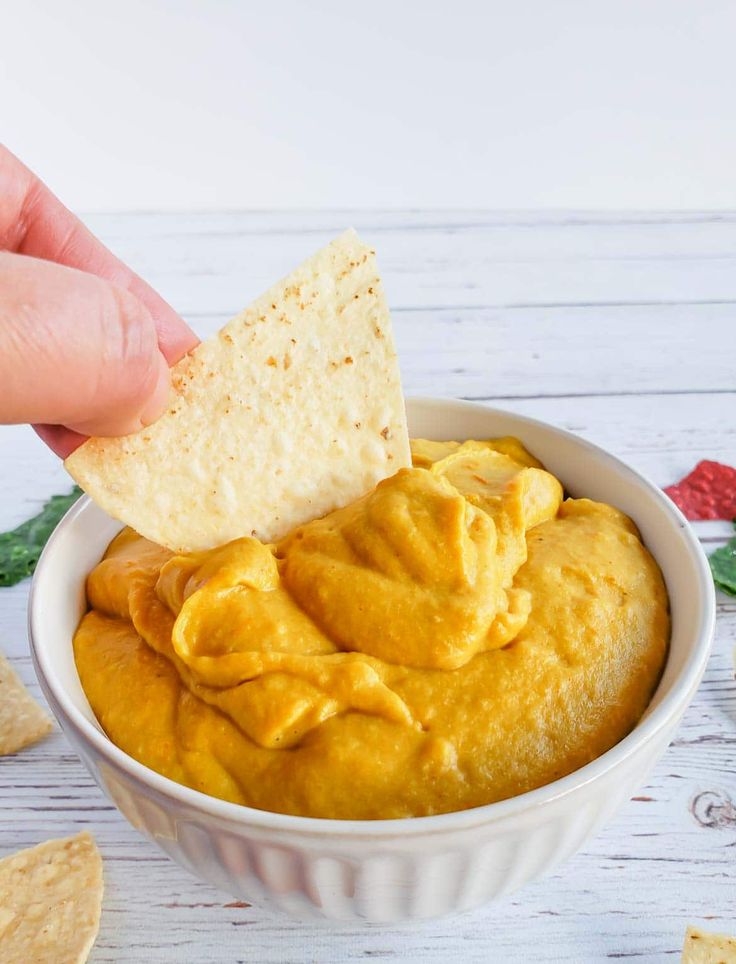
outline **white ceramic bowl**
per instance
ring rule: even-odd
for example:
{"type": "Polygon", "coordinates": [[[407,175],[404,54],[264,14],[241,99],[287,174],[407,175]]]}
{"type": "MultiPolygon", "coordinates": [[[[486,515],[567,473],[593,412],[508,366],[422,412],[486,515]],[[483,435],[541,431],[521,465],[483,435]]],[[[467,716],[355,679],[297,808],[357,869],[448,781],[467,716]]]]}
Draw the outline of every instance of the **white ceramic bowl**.
{"type": "Polygon", "coordinates": [[[591,764],[547,786],[504,801],[456,813],[400,820],[336,821],[276,814],[230,804],[179,785],[142,766],[113,745],[101,730],[81,689],[72,654],[72,635],[85,608],[84,580],[120,526],[85,498],[72,508],[54,532],[39,562],[31,592],[29,621],[32,652],[41,686],[63,730],[101,788],[134,826],[190,871],[238,898],[301,918],[387,922],[436,917],[477,907],[543,874],[569,856],[633,793],[667,745],[698,685],[707,662],[714,623],[714,588],[702,549],[683,516],[661,491],[613,456],[571,434],[538,421],[475,404],[445,400],[418,399],[407,402],[411,434],[443,440],[515,435],[561,479],[569,493],[612,503],[633,517],[664,573],[672,606],[672,641],[664,675],[646,715],[631,734],[591,764]]]}

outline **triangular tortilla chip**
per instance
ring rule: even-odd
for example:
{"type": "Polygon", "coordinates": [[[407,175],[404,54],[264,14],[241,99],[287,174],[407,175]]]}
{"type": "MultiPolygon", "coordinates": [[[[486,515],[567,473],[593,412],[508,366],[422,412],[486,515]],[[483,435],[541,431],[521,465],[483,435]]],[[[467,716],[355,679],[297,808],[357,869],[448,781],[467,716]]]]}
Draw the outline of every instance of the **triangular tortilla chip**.
{"type": "Polygon", "coordinates": [[[53,962],[57,964],[79,964],[86,961],[99,929],[103,889],[102,861],[92,836],[85,832],[69,838],[48,841],[0,860],[0,960],[5,964],[28,964],[32,962],[53,962]]]}
{"type": "Polygon", "coordinates": [[[681,964],[736,964],[736,938],[721,934],[711,933],[702,931],[689,925],[686,932],[681,964]]]}
{"type": "Polygon", "coordinates": [[[179,552],[207,549],[245,535],[273,542],[296,526],[353,501],[410,462],[407,426],[391,323],[373,252],[350,230],[317,253],[174,367],[169,410],[155,423],[136,434],[118,439],[90,439],[66,459],[66,467],[75,480],[105,511],[153,541],[179,552]]]}
{"type": "Polygon", "coordinates": [[[4,655],[0,651],[0,756],[14,753],[36,742],[46,735],[52,728],[51,721],[39,704],[32,697],[4,655]]]}

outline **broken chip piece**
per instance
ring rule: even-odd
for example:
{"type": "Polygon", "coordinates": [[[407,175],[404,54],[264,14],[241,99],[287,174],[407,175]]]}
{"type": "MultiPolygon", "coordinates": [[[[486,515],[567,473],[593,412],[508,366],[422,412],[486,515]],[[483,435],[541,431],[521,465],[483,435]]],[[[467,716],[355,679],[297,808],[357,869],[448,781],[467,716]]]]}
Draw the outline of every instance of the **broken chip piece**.
{"type": "Polygon", "coordinates": [[[32,962],[57,962],[65,964],[84,964],[98,934],[103,892],[102,859],[91,834],[84,832],[72,837],[51,840],[0,859],[0,958],[4,964],[28,964],[32,962]]]}
{"type": "Polygon", "coordinates": [[[46,735],[52,728],[51,721],[40,705],[32,697],[4,655],[0,651],[0,756],[12,754],[35,743],[46,735]]]}
{"type": "Polygon", "coordinates": [[[683,964],[736,964],[736,939],[727,935],[701,931],[701,930],[690,925],[686,932],[685,941],[681,960],[683,964]]]}

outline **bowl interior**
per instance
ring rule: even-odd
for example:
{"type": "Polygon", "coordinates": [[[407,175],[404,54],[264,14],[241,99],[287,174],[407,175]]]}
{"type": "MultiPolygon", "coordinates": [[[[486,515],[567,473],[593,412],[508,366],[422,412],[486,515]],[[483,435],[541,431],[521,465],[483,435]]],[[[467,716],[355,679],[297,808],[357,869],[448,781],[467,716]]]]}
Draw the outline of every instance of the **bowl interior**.
{"type": "MultiPolygon", "coordinates": [[[[652,726],[660,724],[650,717],[659,715],[661,722],[678,706],[682,709],[698,684],[708,657],[714,614],[714,591],[707,563],[698,542],[684,517],[661,491],[611,455],[576,436],[533,419],[471,403],[447,400],[411,399],[407,403],[410,432],[415,437],[442,439],[486,438],[514,434],[561,480],[569,494],[609,502],[629,515],[639,527],[642,537],[663,571],[671,602],[673,628],[669,658],[660,685],[644,718],[652,726]]],[[[84,585],[86,577],[121,526],[85,498],[67,513],[45,548],[34,578],[29,614],[33,652],[41,682],[72,721],[82,718],[102,733],[82,689],[73,658],[71,639],[85,607],[84,585]]],[[[598,760],[602,761],[632,739],[631,735],[598,760]]],[[[574,774],[556,783],[566,784],[574,774]]],[[[121,754],[106,740],[112,752],[121,754]]],[[[429,817],[416,822],[439,819],[429,817]]]]}
{"type": "Polygon", "coordinates": [[[626,513],[638,526],[643,540],[662,570],[670,599],[672,626],[670,651],[662,680],[644,718],[658,706],[691,661],[704,661],[709,650],[714,606],[714,590],[707,563],[699,543],[686,519],[660,489],[612,455],[571,433],[516,414],[458,402],[448,403],[437,400],[428,400],[417,406],[410,405],[410,429],[413,437],[454,438],[460,430],[463,438],[515,435],[560,480],[569,495],[607,502],[626,513]],[[704,635],[705,647],[696,644],[704,635]]]}

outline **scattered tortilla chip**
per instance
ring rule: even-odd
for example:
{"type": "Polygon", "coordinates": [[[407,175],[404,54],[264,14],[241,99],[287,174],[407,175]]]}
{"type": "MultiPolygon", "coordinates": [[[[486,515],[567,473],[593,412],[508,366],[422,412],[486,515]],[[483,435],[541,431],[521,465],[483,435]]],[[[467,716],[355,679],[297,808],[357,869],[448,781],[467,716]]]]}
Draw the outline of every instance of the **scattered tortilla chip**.
{"type": "Polygon", "coordinates": [[[736,964],[736,938],[725,935],[705,932],[689,925],[686,932],[681,964],[736,964]]]}
{"type": "MultiPolygon", "coordinates": [[[[736,537],[733,537],[726,545],[714,551],[708,558],[715,585],[723,592],[730,595],[736,595],[736,537]]],[[[736,528],[736,519],[734,519],[734,528],[736,528]]]]}
{"type": "Polygon", "coordinates": [[[663,490],[675,503],[689,520],[703,520],[730,519],[736,516],[736,468],[713,461],[704,460],[699,462],[690,474],[676,484],[667,487],[663,490]]]}
{"type": "Polygon", "coordinates": [[[357,499],[383,479],[410,464],[408,434],[391,323],[373,252],[350,230],[317,253],[174,367],[169,409],[156,423],[133,435],[118,439],[90,439],[67,458],[65,465],[72,476],[104,510],[153,541],[177,551],[205,550],[242,536],[253,535],[265,541],[277,540],[294,527],[357,499]]]}
{"type": "Polygon", "coordinates": [[[0,651],[0,756],[14,753],[36,742],[48,734],[52,727],[52,722],[42,708],[33,698],[23,684],[21,680],[4,655],[0,651]]]}
{"type": "Polygon", "coordinates": [[[102,860],[91,834],[84,832],[72,837],[48,841],[0,860],[0,960],[5,964],[28,964],[32,962],[47,962],[55,964],[79,964],[86,961],[98,933],[103,891],[102,860]]]}

